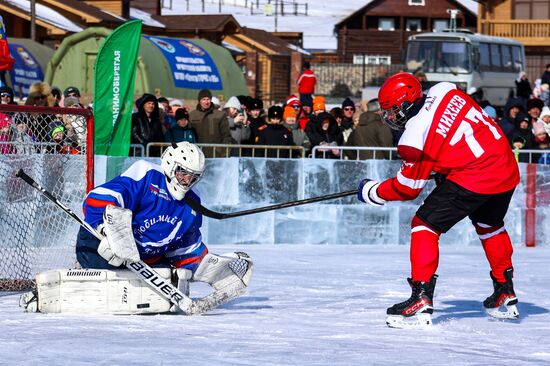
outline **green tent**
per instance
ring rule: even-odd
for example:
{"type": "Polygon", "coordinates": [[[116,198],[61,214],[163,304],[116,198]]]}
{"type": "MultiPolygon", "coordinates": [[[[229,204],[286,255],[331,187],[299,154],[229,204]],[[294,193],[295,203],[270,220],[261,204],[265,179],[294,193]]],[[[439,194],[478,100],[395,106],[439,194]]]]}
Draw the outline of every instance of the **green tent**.
{"type": "MultiPolygon", "coordinates": [[[[226,99],[233,95],[247,94],[246,82],[243,74],[228,50],[207,40],[175,38],[143,35],[141,39],[134,93],[137,97],[146,92],[169,97],[191,100],[196,100],[199,90],[205,88],[210,89],[213,95],[226,99]]],[[[83,94],[91,95],[93,91],[94,73],[94,65],[97,53],[103,41],[111,33],[110,29],[99,27],[93,27],[65,38],[47,65],[45,81],[63,88],[70,86],[77,86],[83,94]]]]}

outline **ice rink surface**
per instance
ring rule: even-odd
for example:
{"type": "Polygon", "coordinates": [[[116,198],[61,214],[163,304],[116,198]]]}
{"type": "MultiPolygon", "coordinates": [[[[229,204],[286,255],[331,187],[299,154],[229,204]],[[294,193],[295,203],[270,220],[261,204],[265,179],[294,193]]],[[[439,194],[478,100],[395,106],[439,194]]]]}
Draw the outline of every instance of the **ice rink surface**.
{"type": "Polygon", "coordinates": [[[442,246],[435,298],[434,327],[428,330],[408,330],[390,329],[385,324],[385,308],[410,297],[410,290],[405,280],[409,273],[408,246],[338,245],[280,245],[260,246],[212,245],[210,251],[216,253],[238,250],[247,251],[255,261],[255,272],[249,291],[246,295],[206,315],[189,317],[181,315],[109,316],[23,313],[18,306],[18,295],[0,293],[0,365],[7,365],[277,365],[537,365],[550,364],[550,287],[549,282],[550,246],[534,248],[516,247],[514,256],[515,286],[521,315],[518,321],[490,320],[482,309],[482,301],[493,291],[488,266],[481,247],[442,246]]]}

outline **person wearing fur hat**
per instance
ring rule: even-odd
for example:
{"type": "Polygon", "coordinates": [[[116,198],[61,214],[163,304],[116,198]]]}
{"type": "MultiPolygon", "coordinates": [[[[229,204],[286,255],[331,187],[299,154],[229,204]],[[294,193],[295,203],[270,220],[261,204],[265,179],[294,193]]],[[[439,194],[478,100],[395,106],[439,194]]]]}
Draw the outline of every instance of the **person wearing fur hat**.
{"type": "MultiPolygon", "coordinates": [[[[31,85],[29,89],[28,96],[24,104],[28,106],[47,107],[53,107],[55,102],[51,93],[51,89],[48,83],[44,82],[38,82],[31,85]]],[[[36,136],[39,142],[47,142],[51,140],[48,133],[48,125],[54,115],[48,114],[42,114],[32,113],[29,117],[29,126],[36,136]]]]}
{"type": "Polygon", "coordinates": [[[54,99],[51,93],[51,89],[48,83],[44,82],[38,82],[31,85],[29,89],[28,96],[25,105],[32,106],[50,106],[48,107],[54,106],[54,99]]]}
{"type": "MultiPolygon", "coordinates": [[[[231,137],[229,127],[225,114],[214,107],[212,103],[212,95],[209,89],[201,89],[198,94],[198,103],[195,110],[191,111],[189,114],[190,126],[195,129],[197,136],[198,143],[217,144],[231,144],[231,137]]],[[[223,157],[227,155],[226,149],[222,148],[215,148],[203,147],[203,153],[207,158],[214,157],[223,157]]]]}
{"type": "MultiPolygon", "coordinates": [[[[292,135],[292,131],[283,124],[283,108],[276,105],[268,108],[268,113],[267,124],[262,125],[258,130],[258,134],[255,138],[254,144],[258,145],[281,146],[293,146],[294,144],[292,135]]],[[[290,157],[290,150],[283,149],[279,150],[275,149],[266,149],[266,151],[259,149],[256,152],[256,156],[272,158],[286,158],[290,157]]]]}
{"type": "MultiPolygon", "coordinates": [[[[131,144],[141,144],[146,152],[147,150],[147,144],[154,142],[164,142],[162,131],[162,125],[159,116],[159,108],[157,99],[154,95],[147,93],[138,98],[135,103],[138,111],[132,114],[131,135],[131,144]]],[[[154,147],[156,148],[150,150],[150,156],[160,156],[160,148],[154,147]]]]}
{"type": "Polygon", "coordinates": [[[4,104],[17,105],[17,104],[14,100],[14,94],[13,89],[6,85],[0,87],[0,104],[4,104]]]}

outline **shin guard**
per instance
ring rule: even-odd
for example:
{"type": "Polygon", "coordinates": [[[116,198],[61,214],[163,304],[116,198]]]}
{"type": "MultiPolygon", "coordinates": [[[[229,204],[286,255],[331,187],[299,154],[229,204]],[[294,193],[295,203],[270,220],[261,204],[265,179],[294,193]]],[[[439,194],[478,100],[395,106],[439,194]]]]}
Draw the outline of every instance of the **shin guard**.
{"type": "Polygon", "coordinates": [[[513,248],[508,234],[504,226],[492,226],[481,223],[474,223],[475,228],[481,242],[492,271],[492,274],[499,283],[507,282],[503,272],[508,268],[512,267],[511,257],[513,252],[513,248]]]}
{"type": "Polygon", "coordinates": [[[413,281],[429,282],[430,280],[437,270],[439,258],[439,249],[438,244],[440,234],[436,231],[428,226],[419,218],[415,216],[412,221],[410,257],[411,265],[411,276],[413,281]]]}

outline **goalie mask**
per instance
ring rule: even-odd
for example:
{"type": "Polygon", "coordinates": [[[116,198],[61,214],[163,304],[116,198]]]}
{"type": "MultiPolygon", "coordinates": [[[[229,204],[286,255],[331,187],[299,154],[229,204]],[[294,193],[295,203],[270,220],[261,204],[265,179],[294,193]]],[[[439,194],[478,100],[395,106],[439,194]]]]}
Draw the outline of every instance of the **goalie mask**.
{"type": "Polygon", "coordinates": [[[201,179],[205,166],[205,158],[203,153],[199,147],[188,142],[180,142],[171,146],[165,150],[161,158],[161,167],[166,177],[168,189],[173,197],[177,200],[182,200],[187,192],[201,179]]]}
{"type": "Polygon", "coordinates": [[[391,128],[397,130],[404,130],[407,121],[411,118],[418,112],[418,108],[414,105],[422,99],[422,88],[420,83],[417,78],[410,74],[405,72],[400,72],[388,78],[381,87],[379,93],[379,100],[380,106],[383,111],[382,120],[391,128]]]}

